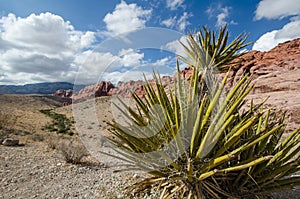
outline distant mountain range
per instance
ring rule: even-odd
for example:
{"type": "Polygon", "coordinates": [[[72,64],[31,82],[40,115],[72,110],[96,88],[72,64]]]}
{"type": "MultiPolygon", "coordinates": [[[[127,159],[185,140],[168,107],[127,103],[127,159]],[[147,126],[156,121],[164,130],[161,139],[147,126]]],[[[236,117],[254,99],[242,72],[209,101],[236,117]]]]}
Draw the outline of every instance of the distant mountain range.
{"type": "MultiPolygon", "coordinates": [[[[66,82],[53,82],[49,83],[38,83],[34,84],[18,85],[0,85],[0,94],[51,94],[60,89],[68,90],[69,89],[73,90],[73,88],[74,84],[66,82]]],[[[78,88],[77,84],[76,87],[77,88],[78,88]]]]}

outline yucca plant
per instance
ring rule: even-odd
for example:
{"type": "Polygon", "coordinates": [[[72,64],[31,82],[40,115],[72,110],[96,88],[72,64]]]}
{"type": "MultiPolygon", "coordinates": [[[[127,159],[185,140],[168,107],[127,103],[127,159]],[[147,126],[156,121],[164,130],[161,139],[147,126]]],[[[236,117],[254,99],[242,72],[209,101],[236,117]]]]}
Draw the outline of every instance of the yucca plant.
{"type": "MultiPolygon", "coordinates": [[[[286,125],[284,118],[286,114],[278,115],[276,109],[264,107],[264,102],[257,104],[251,103],[249,109],[245,104],[245,98],[252,88],[251,78],[244,76],[237,83],[227,94],[224,90],[227,75],[219,85],[216,77],[207,62],[198,61],[192,65],[193,73],[188,83],[181,77],[177,61],[177,82],[172,88],[171,84],[168,94],[164,89],[159,75],[154,74],[154,85],[146,81],[144,86],[146,95],[143,100],[134,93],[132,94],[136,107],[128,107],[123,103],[124,108],[117,106],[126,119],[122,124],[115,121],[110,124],[110,130],[114,137],[109,139],[113,144],[120,158],[129,163],[126,169],[143,170],[152,176],[136,184],[129,190],[136,194],[147,194],[153,191],[160,192],[160,198],[261,198],[273,192],[291,188],[300,185],[300,177],[291,175],[300,170],[299,149],[298,145],[300,137],[299,129],[294,130],[287,138],[281,141],[286,125]]],[[[199,48],[202,52],[204,48],[199,48]]]]}
{"type": "Polygon", "coordinates": [[[199,27],[198,33],[194,33],[190,32],[187,37],[185,45],[182,41],[181,43],[185,51],[187,56],[180,55],[181,59],[185,62],[191,66],[195,66],[199,65],[203,67],[214,67],[214,71],[219,73],[226,72],[231,68],[231,70],[235,69],[235,60],[239,57],[244,54],[243,48],[252,43],[250,42],[246,42],[248,35],[244,33],[239,34],[233,41],[229,42],[229,33],[226,26],[220,28],[219,33],[212,31],[208,28],[204,26],[201,30],[199,27]]]}

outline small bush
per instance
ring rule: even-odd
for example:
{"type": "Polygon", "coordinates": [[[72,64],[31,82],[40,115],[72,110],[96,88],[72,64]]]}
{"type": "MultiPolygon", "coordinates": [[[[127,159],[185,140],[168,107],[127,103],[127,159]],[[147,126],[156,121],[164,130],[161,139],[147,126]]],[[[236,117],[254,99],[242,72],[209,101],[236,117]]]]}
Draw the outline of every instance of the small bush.
{"type": "Polygon", "coordinates": [[[48,139],[47,142],[48,148],[53,149],[51,150],[55,150],[57,147],[57,140],[52,138],[48,139]]]}
{"type": "Polygon", "coordinates": [[[77,140],[71,140],[69,141],[65,141],[61,142],[58,149],[62,154],[66,162],[69,163],[74,164],[78,164],[82,163],[82,159],[87,156],[89,156],[89,154],[87,150],[83,144],[77,140]]]}
{"type": "Polygon", "coordinates": [[[36,141],[41,142],[45,140],[44,136],[41,134],[36,134],[32,135],[32,138],[30,138],[34,141],[36,141]]]}

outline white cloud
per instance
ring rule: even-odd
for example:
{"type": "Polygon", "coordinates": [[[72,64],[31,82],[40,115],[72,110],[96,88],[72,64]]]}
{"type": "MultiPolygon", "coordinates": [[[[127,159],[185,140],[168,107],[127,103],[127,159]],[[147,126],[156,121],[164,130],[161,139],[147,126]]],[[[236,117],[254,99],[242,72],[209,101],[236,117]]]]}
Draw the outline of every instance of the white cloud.
{"type": "Polygon", "coordinates": [[[106,79],[113,76],[107,74],[111,73],[114,74],[128,72],[128,70],[132,70],[132,68],[136,68],[142,64],[144,56],[144,53],[137,52],[132,49],[122,49],[117,55],[113,55],[111,52],[101,52],[87,51],[76,57],[74,64],[81,66],[76,81],[85,84],[89,84],[97,82],[99,79],[113,81],[113,79],[120,77],[115,77],[111,79],[106,79]],[[103,77],[106,73],[105,78],[103,77]]]}
{"type": "Polygon", "coordinates": [[[276,30],[274,30],[270,32],[268,32],[263,35],[257,40],[253,46],[253,50],[266,51],[270,50],[271,49],[280,43],[285,42],[283,41],[291,40],[296,38],[300,38],[300,19],[298,20],[294,20],[285,25],[282,29],[276,30]]]}
{"type": "Polygon", "coordinates": [[[89,45],[93,42],[95,38],[94,33],[90,32],[85,33],[80,31],[76,31],[69,21],[64,21],[60,16],[49,13],[42,13],[39,15],[32,14],[25,18],[16,17],[14,14],[10,14],[6,17],[2,17],[0,21],[2,33],[1,35],[2,39],[15,45],[30,48],[34,48],[38,51],[46,53],[56,53],[58,49],[66,51],[72,51],[80,49],[89,45]]]}
{"type": "Polygon", "coordinates": [[[171,58],[169,57],[165,57],[161,59],[160,59],[153,63],[153,66],[165,66],[169,64],[171,58]]]}
{"type": "Polygon", "coordinates": [[[188,12],[184,12],[183,16],[180,17],[178,21],[178,28],[180,31],[184,31],[186,28],[186,26],[190,24],[188,20],[188,18],[192,15],[187,13],[188,12]]]}
{"type": "Polygon", "coordinates": [[[164,25],[169,28],[174,28],[174,26],[177,30],[182,31],[184,31],[186,28],[190,23],[188,20],[192,15],[191,13],[184,12],[182,16],[181,16],[178,20],[176,16],[172,17],[171,17],[168,19],[162,21],[161,24],[164,25]]]}
{"type": "Polygon", "coordinates": [[[176,19],[176,15],[175,17],[171,17],[168,19],[162,21],[161,24],[166,26],[166,27],[170,28],[174,27],[177,22],[176,19]]]}
{"type": "Polygon", "coordinates": [[[258,5],[256,10],[254,19],[259,20],[264,18],[269,19],[278,19],[290,16],[299,15],[300,13],[300,2],[296,0],[261,0],[258,5]]]}
{"type": "Polygon", "coordinates": [[[152,73],[150,72],[141,71],[137,70],[132,70],[124,72],[116,71],[108,73],[105,72],[102,77],[103,80],[105,81],[109,81],[113,83],[113,84],[117,84],[119,82],[126,82],[132,80],[136,81],[137,80],[143,80],[143,74],[145,74],[147,78],[152,79],[152,73]]]}
{"type": "Polygon", "coordinates": [[[228,18],[229,14],[229,9],[228,7],[224,7],[223,9],[222,7],[222,12],[217,15],[217,21],[216,26],[219,27],[223,26],[227,24],[226,18],[228,18]]]}
{"type": "Polygon", "coordinates": [[[87,31],[86,33],[82,35],[80,40],[81,44],[82,49],[83,48],[90,47],[95,41],[95,33],[90,31],[87,31]]]}
{"type": "Polygon", "coordinates": [[[62,17],[50,13],[32,14],[25,18],[17,17],[11,13],[0,18],[0,43],[4,45],[1,49],[0,60],[1,78],[0,83],[21,84],[33,82],[48,81],[73,81],[77,67],[73,62],[76,55],[81,53],[84,48],[88,48],[95,40],[95,36],[93,32],[83,32],[75,30],[69,21],[64,21],[62,17]]]}
{"type": "Polygon", "coordinates": [[[177,55],[183,56],[185,55],[185,51],[182,45],[180,44],[183,43],[185,45],[187,45],[187,38],[186,36],[182,36],[179,40],[176,40],[168,43],[162,48],[164,48],[171,51],[172,52],[173,52],[177,55]]]}
{"type": "Polygon", "coordinates": [[[132,49],[122,49],[119,53],[120,58],[121,56],[122,64],[123,66],[128,67],[136,66],[140,65],[144,57],[144,53],[140,53],[136,52],[132,49]]]}
{"type": "Polygon", "coordinates": [[[167,0],[166,3],[167,4],[167,8],[169,8],[171,10],[175,10],[183,5],[184,0],[167,0]]]}
{"type": "MultiPolygon", "coordinates": [[[[112,80],[117,79],[126,74],[126,78],[133,79],[140,78],[141,71],[151,71],[152,67],[160,67],[168,62],[167,58],[152,63],[151,59],[144,61],[145,55],[141,52],[125,46],[116,51],[102,52],[91,50],[96,40],[95,33],[90,31],[84,32],[76,30],[70,22],[66,21],[60,16],[49,13],[43,13],[38,15],[34,14],[24,18],[18,17],[12,14],[0,18],[0,43],[1,47],[0,52],[0,84],[19,84],[43,82],[63,81],[74,82],[76,77],[76,84],[89,84],[97,82],[99,79],[103,80],[110,77],[112,80]]],[[[102,50],[106,49],[99,48],[98,50],[102,50]]]]}
{"type": "Polygon", "coordinates": [[[264,18],[269,19],[281,19],[285,17],[290,17],[290,22],[285,25],[279,30],[273,30],[264,34],[257,40],[253,46],[253,50],[267,51],[279,44],[279,43],[297,38],[300,38],[300,5],[298,1],[292,0],[284,0],[286,1],[278,0],[261,0],[258,5],[256,10],[254,20],[260,20],[264,18]]]}
{"type": "MultiPolygon", "coordinates": [[[[131,80],[137,81],[138,80],[144,80],[144,74],[147,80],[149,80],[153,79],[153,72],[149,71],[131,70],[132,71],[121,72],[117,71],[108,73],[104,73],[102,77],[102,80],[107,81],[109,81],[116,85],[117,83],[122,82],[127,82],[131,80]]],[[[170,76],[170,74],[163,73],[159,75],[162,77],[165,76],[170,76]]]]}
{"type": "Polygon", "coordinates": [[[209,18],[214,18],[215,16],[217,21],[215,26],[217,27],[221,27],[227,24],[237,25],[237,22],[234,21],[229,19],[230,14],[230,10],[233,8],[227,6],[223,7],[222,6],[221,4],[216,5],[218,6],[213,6],[211,5],[206,11],[206,12],[209,16],[209,18]]]}
{"type": "Polygon", "coordinates": [[[122,0],[120,4],[117,5],[112,13],[108,13],[104,18],[104,22],[106,23],[106,27],[109,32],[113,35],[116,35],[136,30],[140,28],[144,28],[146,23],[149,19],[151,15],[152,10],[146,10],[136,5],[138,4],[128,4],[124,1],[122,0]]]}

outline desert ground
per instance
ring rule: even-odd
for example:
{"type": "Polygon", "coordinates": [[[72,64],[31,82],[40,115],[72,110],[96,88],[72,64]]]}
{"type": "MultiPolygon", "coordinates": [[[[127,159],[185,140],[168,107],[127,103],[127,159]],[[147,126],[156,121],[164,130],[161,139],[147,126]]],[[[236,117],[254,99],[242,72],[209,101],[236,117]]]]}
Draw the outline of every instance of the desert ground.
{"type": "MultiPolygon", "coordinates": [[[[115,172],[123,167],[124,162],[101,153],[102,152],[116,154],[109,147],[103,136],[109,136],[106,121],[110,121],[113,119],[121,119],[119,113],[110,104],[115,100],[110,97],[102,97],[67,106],[61,106],[63,99],[51,96],[37,95],[0,95],[0,100],[1,120],[2,128],[0,131],[2,139],[8,137],[19,139],[19,146],[8,146],[0,145],[0,199],[19,198],[17,199],[40,198],[102,198],[106,199],[121,198],[129,198],[125,193],[125,188],[142,179],[146,174],[137,171],[131,172],[115,172]],[[70,129],[76,133],[72,136],[66,135],[62,135],[50,131],[44,127],[52,123],[52,119],[39,111],[49,109],[58,114],[64,115],[71,120],[76,120],[70,129]],[[80,155],[84,157],[75,163],[68,163],[66,158],[80,155]]],[[[273,195],[275,199],[300,198],[300,190],[296,190],[273,195]]],[[[154,192],[152,195],[142,197],[145,198],[158,198],[154,192]]]]}
{"type": "MultiPolygon", "coordinates": [[[[105,119],[110,120],[110,116],[106,109],[108,102],[105,98],[99,100],[97,104],[102,106],[102,112],[98,115],[100,123],[94,123],[90,121],[88,117],[83,121],[87,124],[78,124],[86,127],[84,134],[78,133],[72,136],[60,135],[54,132],[49,132],[42,128],[51,122],[51,118],[40,112],[40,110],[51,109],[58,113],[64,114],[71,119],[72,115],[72,106],[61,107],[61,99],[50,96],[32,95],[0,95],[1,107],[1,113],[6,127],[0,131],[2,137],[19,138],[19,146],[12,147],[0,145],[0,199],[13,198],[122,198],[126,198],[124,191],[126,187],[140,179],[142,175],[142,173],[114,172],[119,169],[118,165],[121,161],[98,153],[97,157],[91,155],[96,150],[88,150],[89,145],[85,143],[85,137],[90,139],[106,128],[105,119]],[[67,163],[64,157],[74,155],[85,155],[77,164],[67,163]]],[[[86,110],[90,110],[91,107],[89,102],[78,104],[84,115],[86,110]]],[[[98,146],[99,150],[106,150],[106,152],[113,153],[105,146],[98,146]]]]}

